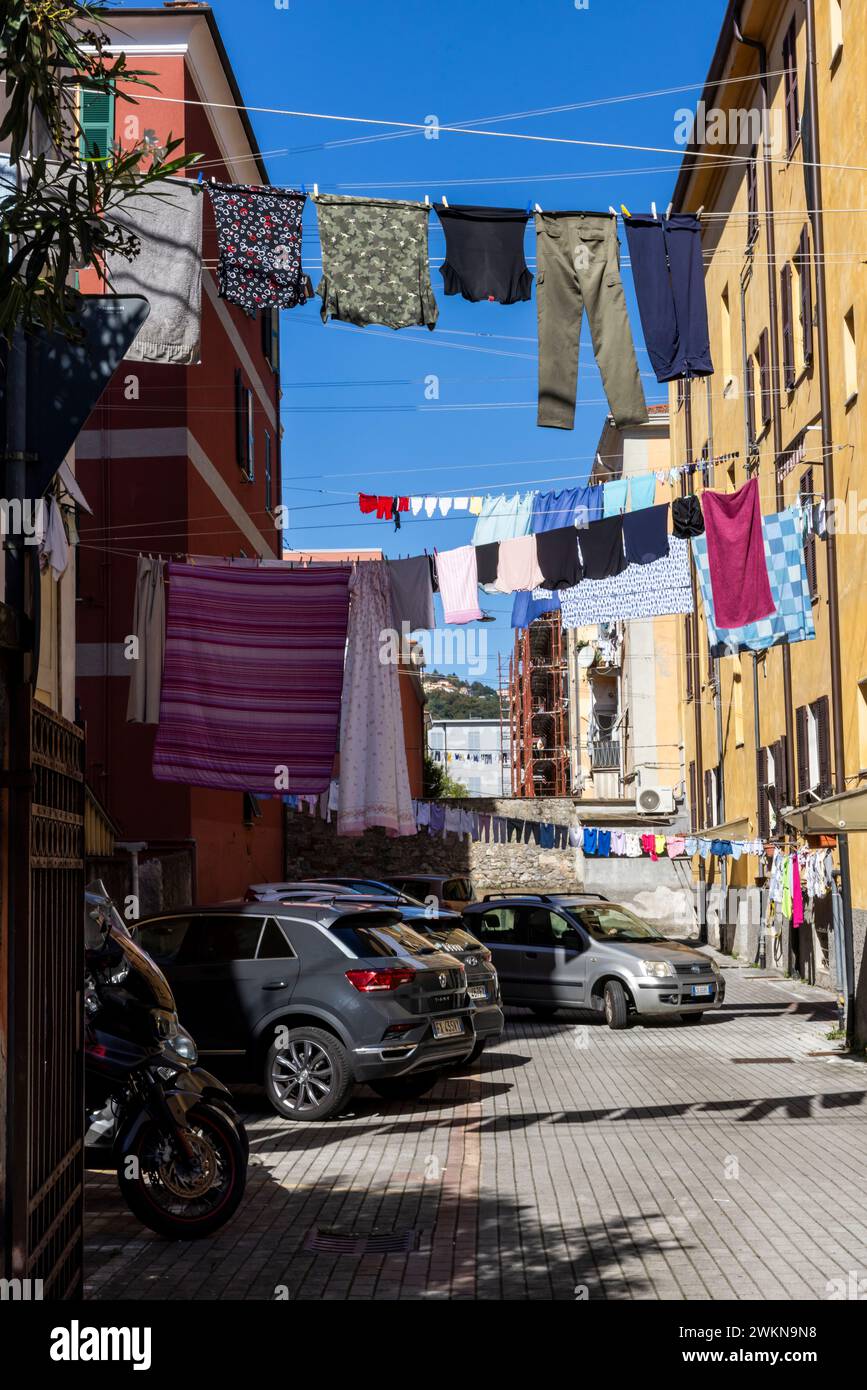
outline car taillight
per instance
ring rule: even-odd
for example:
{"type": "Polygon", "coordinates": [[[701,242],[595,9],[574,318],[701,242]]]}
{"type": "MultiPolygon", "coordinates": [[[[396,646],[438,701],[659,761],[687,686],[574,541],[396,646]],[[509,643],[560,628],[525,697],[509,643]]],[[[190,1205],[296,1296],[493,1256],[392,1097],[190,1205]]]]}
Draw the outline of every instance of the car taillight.
{"type": "Polygon", "coordinates": [[[355,988],[361,992],[378,992],[394,990],[414,980],[417,971],[408,967],[388,967],[379,969],[352,970],[346,971],[346,977],[355,988]]]}

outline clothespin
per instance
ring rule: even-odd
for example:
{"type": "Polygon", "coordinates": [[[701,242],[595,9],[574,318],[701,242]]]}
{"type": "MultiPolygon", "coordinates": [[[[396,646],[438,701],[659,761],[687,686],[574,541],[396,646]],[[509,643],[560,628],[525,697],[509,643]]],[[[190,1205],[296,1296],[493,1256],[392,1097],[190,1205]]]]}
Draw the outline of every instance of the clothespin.
{"type": "Polygon", "coordinates": [[[655,202],[651,202],[651,207],[652,215],[654,220],[658,220],[657,208],[655,202]]]}
{"type": "Polygon", "coordinates": [[[622,214],[626,217],[630,217],[631,215],[628,209],[625,205],[621,203],[621,210],[622,214]]]}
{"type": "Polygon", "coordinates": [[[535,206],[534,207],[535,211],[541,213],[543,210],[540,204],[538,202],[533,205],[535,206]]]}
{"type": "Polygon", "coordinates": [[[697,211],[696,215],[697,219],[701,219],[704,209],[704,205],[701,205],[697,211]]]}
{"type": "Polygon", "coordinates": [[[429,194],[426,193],[424,198],[424,202],[426,206],[430,206],[430,199],[429,194]]]}
{"type": "Polygon", "coordinates": [[[199,185],[203,185],[203,173],[200,169],[197,176],[197,181],[199,185]]]}
{"type": "Polygon", "coordinates": [[[313,196],[318,198],[319,194],[318,183],[314,182],[313,189],[313,196]]]}
{"type": "Polygon", "coordinates": [[[667,207],[665,217],[666,220],[669,220],[671,216],[673,205],[671,201],[667,207]]]}
{"type": "Polygon", "coordinates": [[[616,219],[617,214],[613,206],[609,205],[609,212],[612,217],[616,219]]]}
{"type": "Polygon", "coordinates": [[[442,194],[441,197],[442,206],[445,208],[449,207],[448,201],[446,195],[442,194]]]}

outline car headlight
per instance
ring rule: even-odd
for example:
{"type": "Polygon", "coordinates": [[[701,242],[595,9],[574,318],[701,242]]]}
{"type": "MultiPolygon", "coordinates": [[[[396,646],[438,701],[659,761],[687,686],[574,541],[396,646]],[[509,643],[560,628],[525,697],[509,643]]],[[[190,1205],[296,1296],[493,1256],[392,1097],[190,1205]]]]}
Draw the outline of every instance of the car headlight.
{"type": "Polygon", "coordinates": [[[711,959],[711,969],[713,973],[717,976],[721,976],[722,974],[720,967],[715,959],[711,959]]]}
{"type": "Polygon", "coordinates": [[[654,977],[667,977],[675,975],[674,969],[670,962],[656,960],[654,961],[642,961],[641,965],[645,974],[654,977]]]}

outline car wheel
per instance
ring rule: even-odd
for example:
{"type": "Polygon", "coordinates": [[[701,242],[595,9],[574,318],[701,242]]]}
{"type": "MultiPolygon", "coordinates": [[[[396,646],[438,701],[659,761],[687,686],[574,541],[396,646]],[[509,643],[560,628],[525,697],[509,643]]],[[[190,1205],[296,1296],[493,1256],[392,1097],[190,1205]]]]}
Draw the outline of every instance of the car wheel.
{"type": "Polygon", "coordinates": [[[426,1072],[411,1074],[404,1077],[386,1078],[380,1081],[368,1083],[371,1089],[382,1098],[388,1100],[399,1100],[419,1098],[433,1088],[442,1073],[425,1071],[426,1072]]]}
{"type": "Polygon", "coordinates": [[[681,1023],[688,1025],[695,1025],[700,1023],[703,1018],[703,1012],[698,1012],[694,1013],[681,1015],[681,1023]]]}
{"type": "Polygon", "coordinates": [[[629,1018],[627,997],[622,985],[617,981],[607,981],[604,990],[604,1010],[606,1022],[611,1029],[624,1029],[628,1026],[629,1018]]]}
{"type": "Polygon", "coordinates": [[[531,1006],[531,1011],[538,1019],[551,1019],[558,1011],[557,1006],[543,1005],[531,1006]]]}
{"type": "Polygon", "coordinates": [[[338,1112],[345,1104],[354,1084],[346,1049],[338,1038],[324,1030],[313,1027],[298,1027],[278,1036],[268,1051],[264,1071],[264,1086],[271,1104],[280,1115],[293,1120],[323,1120],[338,1112]]]}

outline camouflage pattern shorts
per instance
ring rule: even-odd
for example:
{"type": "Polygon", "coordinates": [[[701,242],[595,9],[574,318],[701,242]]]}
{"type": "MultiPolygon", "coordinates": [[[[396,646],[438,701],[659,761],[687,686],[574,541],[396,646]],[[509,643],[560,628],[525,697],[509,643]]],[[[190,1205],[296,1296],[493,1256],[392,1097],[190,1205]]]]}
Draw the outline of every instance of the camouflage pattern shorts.
{"type": "Polygon", "coordinates": [[[427,228],[430,209],[425,203],[323,194],[313,197],[317,211],[324,271],[316,292],[322,297],[321,318],[326,323],[330,317],[358,325],[378,324],[396,329],[425,324],[432,330],[439,316],[428,269],[427,228]]]}

